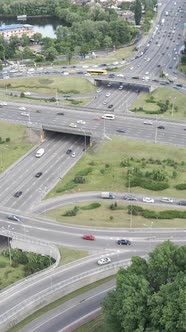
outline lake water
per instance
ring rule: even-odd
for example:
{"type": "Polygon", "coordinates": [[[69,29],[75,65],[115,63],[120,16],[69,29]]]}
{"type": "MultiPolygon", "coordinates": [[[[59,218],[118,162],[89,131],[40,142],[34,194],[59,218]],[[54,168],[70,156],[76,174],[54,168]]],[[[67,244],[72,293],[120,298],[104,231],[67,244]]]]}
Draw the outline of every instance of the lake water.
{"type": "Polygon", "coordinates": [[[19,24],[24,24],[24,23],[33,25],[34,31],[37,32],[41,33],[43,37],[45,37],[56,38],[55,33],[55,31],[58,25],[62,25],[63,22],[56,18],[52,18],[29,18],[25,21],[19,21],[15,18],[1,18],[0,21],[0,25],[5,25],[16,24],[21,23],[19,24]]]}

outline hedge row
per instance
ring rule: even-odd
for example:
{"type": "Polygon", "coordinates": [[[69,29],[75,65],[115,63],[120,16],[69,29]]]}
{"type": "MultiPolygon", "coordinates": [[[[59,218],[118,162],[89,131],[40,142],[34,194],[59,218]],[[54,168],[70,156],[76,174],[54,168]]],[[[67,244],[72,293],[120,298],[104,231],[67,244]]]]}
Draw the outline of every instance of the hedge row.
{"type": "Polygon", "coordinates": [[[174,187],[178,190],[186,190],[186,183],[181,183],[183,184],[178,184],[174,187]]]}
{"type": "Polygon", "coordinates": [[[152,219],[176,219],[174,218],[185,219],[186,217],[186,211],[172,210],[168,210],[160,211],[158,212],[146,209],[143,209],[142,207],[134,205],[129,205],[131,206],[127,206],[128,212],[128,214],[133,215],[140,216],[138,215],[145,217],[143,218],[152,219]]]}
{"type": "MultiPolygon", "coordinates": [[[[130,181],[130,187],[140,187],[146,189],[155,191],[164,190],[168,188],[169,188],[169,184],[164,182],[153,181],[151,180],[147,180],[144,178],[133,177],[130,181]]],[[[129,182],[128,180],[127,187],[129,186],[129,182]]]]}

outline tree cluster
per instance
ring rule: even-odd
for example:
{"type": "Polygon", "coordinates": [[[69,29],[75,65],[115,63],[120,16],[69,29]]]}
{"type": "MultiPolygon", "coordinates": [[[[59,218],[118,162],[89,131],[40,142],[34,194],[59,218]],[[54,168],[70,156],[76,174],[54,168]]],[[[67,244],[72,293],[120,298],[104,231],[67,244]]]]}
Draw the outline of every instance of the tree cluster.
{"type": "Polygon", "coordinates": [[[150,255],[148,261],[140,257],[133,257],[131,266],[126,269],[122,269],[118,272],[117,277],[116,289],[110,292],[103,304],[105,319],[113,332],[173,332],[177,331],[181,332],[185,332],[185,308],[186,278],[185,274],[186,266],[186,246],[178,246],[168,241],[156,247],[156,248],[150,255]]]}
{"type": "Polygon", "coordinates": [[[30,252],[25,252],[19,249],[10,249],[10,252],[8,248],[1,253],[6,257],[8,257],[11,255],[12,266],[15,267],[19,265],[17,264],[21,264],[24,265],[25,276],[29,275],[44,269],[48,267],[54,263],[55,261],[54,259],[48,256],[44,256],[30,252]]]}

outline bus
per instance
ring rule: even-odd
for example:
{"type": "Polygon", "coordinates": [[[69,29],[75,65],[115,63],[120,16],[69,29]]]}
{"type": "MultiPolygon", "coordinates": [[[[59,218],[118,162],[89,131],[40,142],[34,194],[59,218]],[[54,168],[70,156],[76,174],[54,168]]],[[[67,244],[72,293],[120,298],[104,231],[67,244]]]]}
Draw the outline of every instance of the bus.
{"type": "Polygon", "coordinates": [[[115,119],[115,115],[113,114],[104,114],[102,117],[102,119],[106,119],[113,120],[115,119]]]}
{"type": "Polygon", "coordinates": [[[87,73],[93,75],[107,75],[108,74],[107,70],[103,69],[98,69],[94,68],[96,69],[87,69],[87,73]]]}

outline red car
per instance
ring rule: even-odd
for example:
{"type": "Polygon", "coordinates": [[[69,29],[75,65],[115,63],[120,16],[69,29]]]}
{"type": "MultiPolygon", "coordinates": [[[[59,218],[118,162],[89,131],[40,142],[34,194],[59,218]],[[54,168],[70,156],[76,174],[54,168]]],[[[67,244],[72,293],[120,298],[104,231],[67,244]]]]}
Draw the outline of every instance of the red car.
{"type": "Polygon", "coordinates": [[[85,234],[87,235],[83,235],[82,238],[82,239],[87,240],[95,240],[95,236],[94,236],[90,234],[85,234]]]}

